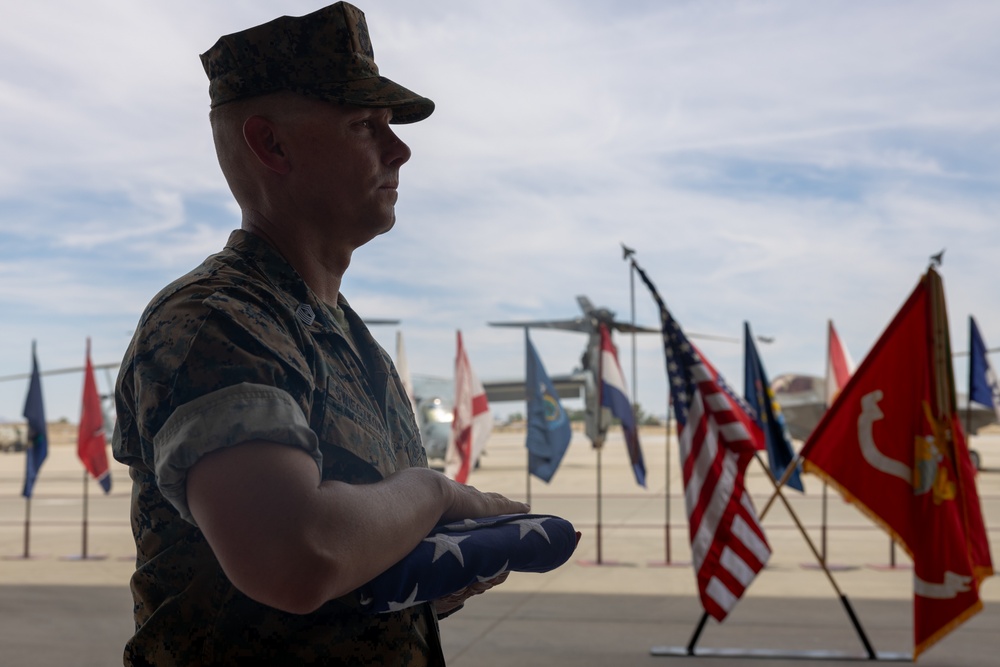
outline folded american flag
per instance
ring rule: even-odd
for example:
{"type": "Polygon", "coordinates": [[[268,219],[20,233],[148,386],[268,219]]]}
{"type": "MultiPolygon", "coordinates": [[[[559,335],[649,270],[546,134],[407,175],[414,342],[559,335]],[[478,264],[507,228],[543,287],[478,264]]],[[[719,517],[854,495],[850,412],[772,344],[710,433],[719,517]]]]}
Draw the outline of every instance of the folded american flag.
{"type": "Polygon", "coordinates": [[[488,581],[506,572],[547,572],[565,563],[576,549],[578,535],[570,521],[555,516],[536,514],[517,514],[471,519],[438,526],[407,556],[357,591],[363,610],[372,614],[395,611],[444,597],[475,583],[488,581]]]}

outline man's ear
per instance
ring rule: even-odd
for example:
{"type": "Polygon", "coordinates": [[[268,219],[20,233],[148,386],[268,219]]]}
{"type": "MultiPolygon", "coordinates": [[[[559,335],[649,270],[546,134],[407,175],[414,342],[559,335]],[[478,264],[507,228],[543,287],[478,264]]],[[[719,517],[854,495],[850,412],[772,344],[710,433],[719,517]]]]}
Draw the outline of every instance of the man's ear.
{"type": "Polygon", "coordinates": [[[273,122],[262,116],[254,115],[246,119],[243,126],[244,141],[263,166],[279,174],[287,174],[290,170],[290,163],[283,147],[277,136],[276,129],[273,122]]]}

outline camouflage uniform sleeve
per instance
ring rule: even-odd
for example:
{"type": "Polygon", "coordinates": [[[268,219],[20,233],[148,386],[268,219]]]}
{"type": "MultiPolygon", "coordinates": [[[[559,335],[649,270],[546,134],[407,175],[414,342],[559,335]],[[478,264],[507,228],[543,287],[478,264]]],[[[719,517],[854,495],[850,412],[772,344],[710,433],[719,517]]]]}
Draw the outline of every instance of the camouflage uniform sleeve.
{"type": "Polygon", "coordinates": [[[157,487],[187,521],[194,523],[186,502],[186,473],[204,454],[257,439],[304,448],[322,468],[322,457],[315,432],[309,426],[314,390],[312,377],[301,348],[266,301],[245,293],[224,295],[199,293],[174,295],[170,303],[164,304],[143,324],[134,358],[138,426],[145,464],[156,473],[157,487]]]}
{"type": "Polygon", "coordinates": [[[176,409],[154,438],[155,474],[161,492],[188,522],[197,525],[187,504],[186,491],[187,472],[200,458],[211,452],[253,440],[262,440],[300,447],[316,460],[318,473],[322,473],[322,459],[316,434],[311,429],[301,409],[284,390],[265,385],[242,383],[216,391],[185,404],[176,409]]]}

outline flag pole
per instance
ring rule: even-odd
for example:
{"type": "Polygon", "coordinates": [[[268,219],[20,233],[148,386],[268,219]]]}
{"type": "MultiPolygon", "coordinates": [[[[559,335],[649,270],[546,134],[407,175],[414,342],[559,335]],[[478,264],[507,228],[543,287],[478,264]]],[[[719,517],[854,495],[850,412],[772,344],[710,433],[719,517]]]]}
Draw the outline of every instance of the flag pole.
{"type": "MultiPolygon", "coordinates": [[[[630,294],[631,324],[632,328],[631,335],[632,386],[633,416],[636,422],[636,427],[638,430],[638,413],[637,408],[638,404],[637,381],[636,340],[635,289],[635,275],[634,266],[630,263],[630,294]]],[[[626,259],[633,251],[626,251],[626,259]]]]}
{"type": "Polygon", "coordinates": [[[821,524],[820,528],[821,538],[821,560],[825,565],[827,552],[827,531],[828,509],[828,485],[824,479],[823,483],[821,501],[821,524]]]}
{"type": "Polygon", "coordinates": [[[22,414],[27,419],[27,431],[25,439],[25,476],[23,494],[26,500],[25,511],[24,546],[23,559],[30,558],[30,521],[31,499],[40,468],[47,455],[47,431],[42,394],[41,383],[36,351],[36,341],[32,340],[31,354],[32,358],[32,366],[24,408],[22,414]]]}
{"type": "Polygon", "coordinates": [[[596,522],[597,544],[597,552],[596,565],[603,565],[602,540],[602,453],[604,442],[604,436],[601,430],[601,423],[603,415],[602,399],[603,353],[598,358],[598,366],[596,370],[596,388],[597,392],[596,411],[596,425],[595,433],[596,439],[593,444],[596,448],[597,461],[596,472],[596,509],[597,513],[596,522]]]}
{"type": "Polygon", "coordinates": [[[88,471],[85,469],[83,473],[83,506],[82,529],[82,538],[81,559],[86,561],[87,557],[88,510],[89,489],[88,484],[88,471]]]}
{"type": "Polygon", "coordinates": [[[597,508],[596,534],[597,538],[597,553],[596,564],[600,565],[603,564],[602,553],[602,458],[603,442],[597,448],[597,465],[596,474],[597,494],[596,498],[597,508]]]}
{"type": "Polygon", "coordinates": [[[969,449],[971,450],[971,407],[973,391],[973,357],[974,345],[973,332],[974,320],[972,314],[969,317],[969,356],[968,375],[967,396],[965,418],[965,433],[970,445],[969,449]]]}
{"type": "MultiPolygon", "coordinates": [[[[637,385],[636,327],[635,296],[635,272],[634,265],[630,262],[629,266],[630,286],[630,291],[631,323],[632,329],[631,334],[632,380],[632,403],[633,419],[635,423],[636,433],[639,433],[639,418],[638,409],[639,403],[637,385]]],[[[623,251],[624,259],[628,259],[630,255],[635,253],[631,249],[627,249],[623,243],[623,251]]]]}
{"type": "Polygon", "coordinates": [[[530,450],[529,452],[526,447],[526,459],[527,463],[526,468],[526,502],[530,507],[531,501],[531,482],[530,459],[530,450]]]}
{"type": "MultiPolygon", "coordinates": [[[[670,500],[671,484],[671,465],[670,461],[671,429],[672,420],[671,415],[669,389],[668,385],[666,405],[665,460],[665,520],[664,525],[665,565],[672,565],[671,546],[671,504],[670,500]]],[[[637,267],[635,260],[631,258],[636,252],[622,243],[623,259],[629,261],[630,279],[631,323],[633,328],[632,333],[633,396],[635,404],[638,404],[636,383],[637,379],[636,344],[635,290],[635,275],[637,267]]]]}
{"type": "MultiPolygon", "coordinates": [[[[759,451],[755,451],[754,457],[763,468],[767,477],[774,486],[774,495],[780,498],[787,511],[806,542],[841,602],[870,659],[877,660],[878,658],[848,598],[841,590],[824,560],[821,556],[793,508],[781,490],[781,486],[787,481],[788,471],[793,470],[793,465],[788,467],[780,482],[775,481],[765,461],[761,457],[759,451]]],[[[763,521],[763,511],[759,519],[763,521]]],[[[798,455],[796,459],[802,458],[798,455]]]]}
{"type": "Polygon", "coordinates": [[[666,423],[665,446],[665,560],[667,565],[672,564],[671,551],[671,500],[670,496],[671,486],[671,439],[672,417],[669,392],[669,386],[666,402],[666,423]]]}
{"type": "Polygon", "coordinates": [[[30,525],[31,498],[29,495],[26,499],[26,508],[24,534],[24,546],[23,559],[29,559],[30,525]]]}
{"type": "MultiPolygon", "coordinates": [[[[593,565],[605,565],[603,558],[603,482],[602,477],[603,469],[602,452],[605,442],[605,434],[600,431],[605,409],[602,405],[602,382],[603,372],[602,368],[603,362],[603,354],[598,356],[595,378],[596,389],[595,416],[595,432],[592,446],[596,451],[597,460],[596,465],[596,530],[597,552],[596,561],[592,562],[581,561],[586,564],[593,565]]],[[[607,563],[617,565],[617,562],[607,563]]]]}
{"type": "Polygon", "coordinates": [[[698,623],[686,648],[687,655],[694,656],[696,645],[702,633],[708,619],[709,615],[707,611],[703,611],[702,615],[698,623]]]}
{"type": "MultiPolygon", "coordinates": [[[[526,430],[526,438],[530,431],[530,391],[528,385],[528,376],[527,371],[529,350],[528,347],[529,335],[527,326],[524,327],[525,339],[525,366],[526,370],[525,381],[525,394],[526,416],[525,422],[526,430]]],[[[531,501],[531,451],[525,446],[526,464],[526,502],[530,507],[531,501]]]]}
{"type": "MultiPolygon", "coordinates": [[[[827,533],[828,511],[828,482],[824,479],[822,480],[821,519],[820,529],[821,537],[821,562],[825,567],[827,558],[827,533]]],[[[826,380],[824,384],[824,401],[827,411],[830,407],[832,398],[830,395],[830,377],[832,362],[830,357],[830,353],[832,342],[831,330],[833,325],[832,320],[828,320],[827,345],[827,357],[826,380]]]]}
{"type": "MultiPolygon", "coordinates": [[[[870,660],[875,660],[879,659],[866,634],[847,596],[842,592],[832,574],[824,562],[805,528],[781,489],[794,469],[794,465],[789,465],[780,480],[776,481],[773,477],[769,468],[760,455],[759,451],[755,451],[754,457],[762,467],[774,487],[774,492],[771,498],[759,516],[761,522],[776,497],[780,498],[793,521],[822,569],[826,575],[833,589],[839,598],[870,660]]],[[[704,611],[686,648],[687,655],[694,655],[697,643],[707,621],[708,611],[704,611]]],[[[797,456],[793,464],[797,464],[801,457],[797,456]]]]}
{"type": "Polygon", "coordinates": [[[110,491],[111,482],[110,473],[106,460],[106,444],[102,409],[90,357],[91,343],[89,336],[87,340],[82,412],[77,435],[77,453],[84,466],[82,477],[83,484],[81,534],[81,553],[67,558],[74,560],[101,560],[107,556],[96,556],[89,553],[88,545],[89,531],[89,478],[93,476],[100,481],[106,493],[110,491]]]}
{"type": "MultiPolygon", "coordinates": [[[[88,555],[87,551],[88,523],[88,509],[89,491],[88,478],[89,470],[87,461],[92,459],[92,451],[87,450],[87,459],[83,458],[85,438],[93,435],[83,430],[90,426],[88,416],[88,386],[94,381],[90,358],[91,342],[89,335],[86,340],[86,356],[83,398],[83,408],[78,433],[77,444],[78,454],[84,462],[83,476],[82,525],[81,560],[86,560],[88,555]]],[[[103,430],[103,418],[99,424],[103,430]]]]}
{"type": "Polygon", "coordinates": [[[786,483],[795,469],[801,464],[802,458],[798,453],[795,458],[786,468],[781,478],[775,482],[775,489],[767,502],[759,514],[759,519],[763,521],[774,501],[780,493],[781,489],[786,483]]]}

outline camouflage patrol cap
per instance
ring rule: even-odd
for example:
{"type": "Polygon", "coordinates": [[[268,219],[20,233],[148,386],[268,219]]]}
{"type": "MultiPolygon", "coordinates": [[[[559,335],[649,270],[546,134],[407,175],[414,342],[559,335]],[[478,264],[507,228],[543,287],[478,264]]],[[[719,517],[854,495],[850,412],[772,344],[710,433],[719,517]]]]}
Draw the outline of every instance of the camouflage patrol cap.
{"type": "Polygon", "coordinates": [[[264,24],[222,37],[200,57],[210,81],[209,90],[212,108],[232,101],[282,91],[288,91],[335,102],[365,107],[387,107],[393,110],[392,123],[412,123],[428,117],[434,109],[433,102],[378,74],[364,13],[346,1],[337,3],[300,17],[283,16],[264,24]]]}

